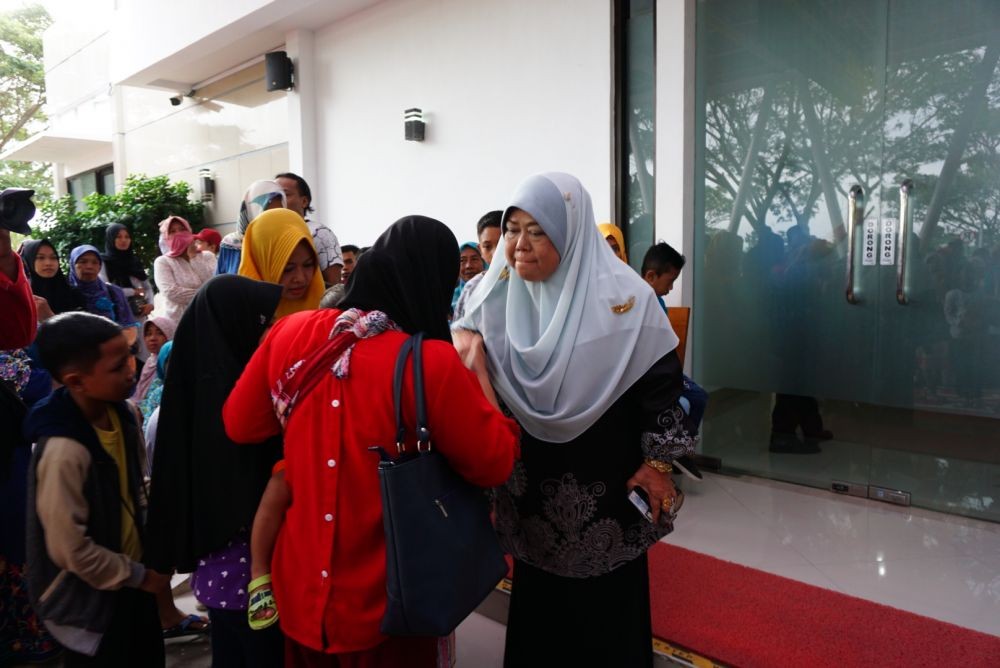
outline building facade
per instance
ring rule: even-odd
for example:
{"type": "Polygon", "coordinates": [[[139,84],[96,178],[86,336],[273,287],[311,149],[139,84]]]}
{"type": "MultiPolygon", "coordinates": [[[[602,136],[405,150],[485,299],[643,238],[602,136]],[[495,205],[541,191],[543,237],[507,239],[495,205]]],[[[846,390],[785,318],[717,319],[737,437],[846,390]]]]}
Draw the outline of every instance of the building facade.
{"type": "Polygon", "coordinates": [[[285,170],[302,174],[312,185],[318,220],[334,228],[342,243],[369,244],[391,221],[411,212],[439,218],[466,240],[482,212],[498,208],[522,177],[538,171],[571,171],[591,190],[597,216],[623,226],[633,265],[653,240],[667,240],[692,260],[667,303],[694,306],[687,370],[712,392],[702,452],[724,469],[996,521],[1000,465],[1000,173],[1000,6],[988,0],[849,0],[805,3],[788,0],[403,0],[152,2],[121,0],[104,5],[111,20],[91,29],[57,23],[45,37],[51,127],[4,157],[55,162],[58,189],[78,193],[109,187],[135,172],[187,180],[199,191],[203,172],[215,181],[208,219],[221,228],[233,222],[246,185],[285,170]],[[286,51],[295,69],[291,90],[266,91],[265,53],[286,51]],[[427,126],[424,142],[404,140],[404,111],[419,107],[427,126]]]}

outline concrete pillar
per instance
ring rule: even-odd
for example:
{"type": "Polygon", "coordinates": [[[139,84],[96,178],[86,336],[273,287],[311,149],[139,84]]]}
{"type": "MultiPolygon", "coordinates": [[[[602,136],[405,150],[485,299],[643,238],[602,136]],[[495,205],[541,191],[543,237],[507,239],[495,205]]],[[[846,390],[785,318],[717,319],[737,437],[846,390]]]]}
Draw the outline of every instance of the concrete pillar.
{"type": "Polygon", "coordinates": [[[111,122],[112,128],[112,160],[114,173],[116,192],[121,190],[128,175],[128,169],[126,157],[126,144],[125,121],[122,87],[114,84],[111,88],[110,95],[111,122]]]}
{"type": "MultiPolygon", "coordinates": [[[[658,0],[656,7],[656,207],[655,233],[657,242],[662,239],[691,259],[694,251],[694,189],[695,121],[695,0],[658,0]]],[[[668,305],[693,305],[693,261],[684,270],[674,289],[666,298],[668,305]]]]}
{"type": "Polygon", "coordinates": [[[289,171],[299,174],[312,186],[315,195],[321,180],[318,170],[317,141],[317,121],[315,71],[316,64],[315,53],[315,37],[312,31],[299,29],[287,32],[285,49],[294,66],[294,88],[287,93],[289,171]]]}

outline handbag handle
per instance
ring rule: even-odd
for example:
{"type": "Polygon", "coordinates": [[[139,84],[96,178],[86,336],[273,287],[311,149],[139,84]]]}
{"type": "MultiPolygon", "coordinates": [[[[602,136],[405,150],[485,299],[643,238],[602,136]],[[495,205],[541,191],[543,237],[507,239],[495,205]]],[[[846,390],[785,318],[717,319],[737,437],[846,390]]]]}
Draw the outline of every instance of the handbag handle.
{"type": "Polygon", "coordinates": [[[424,388],[422,353],[423,332],[418,332],[407,339],[403,344],[397,357],[394,373],[393,391],[396,427],[396,441],[397,453],[402,454],[405,450],[406,427],[402,417],[402,390],[406,366],[411,350],[413,353],[413,365],[414,393],[416,408],[416,424],[417,448],[418,452],[429,452],[431,448],[431,435],[428,426],[424,388]]]}

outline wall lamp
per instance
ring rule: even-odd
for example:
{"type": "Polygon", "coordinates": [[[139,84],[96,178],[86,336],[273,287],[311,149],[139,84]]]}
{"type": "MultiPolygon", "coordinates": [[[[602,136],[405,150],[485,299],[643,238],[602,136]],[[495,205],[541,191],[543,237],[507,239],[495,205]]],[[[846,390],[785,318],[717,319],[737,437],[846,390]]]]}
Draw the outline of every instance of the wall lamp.
{"type": "Polygon", "coordinates": [[[423,114],[421,108],[411,108],[404,111],[404,136],[405,140],[422,142],[425,138],[425,123],[423,119],[423,114]]]}
{"type": "Polygon", "coordinates": [[[214,198],[215,186],[213,174],[210,169],[205,168],[200,170],[199,171],[199,182],[201,193],[201,200],[204,202],[211,202],[214,198]]]}

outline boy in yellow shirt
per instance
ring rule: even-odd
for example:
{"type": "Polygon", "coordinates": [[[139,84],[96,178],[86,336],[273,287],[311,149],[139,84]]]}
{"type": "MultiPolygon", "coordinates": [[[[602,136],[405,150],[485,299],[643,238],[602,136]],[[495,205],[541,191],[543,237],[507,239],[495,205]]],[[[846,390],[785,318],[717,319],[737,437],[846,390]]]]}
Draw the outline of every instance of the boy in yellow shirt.
{"type": "Polygon", "coordinates": [[[67,648],[64,666],[118,665],[164,666],[164,648],[154,592],[164,587],[169,578],[141,565],[145,492],[143,485],[144,449],[138,422],[125,402],[134,382],[129,345],[119,326],[106,318],[82,312],[59,314],[42,324],[35,339],[42,364],[62,386],[34,407],[25,423],[25,434],[35,445],[29,470],[27,534],[28,586],[32,605],[51,633],[67,648]]]}

